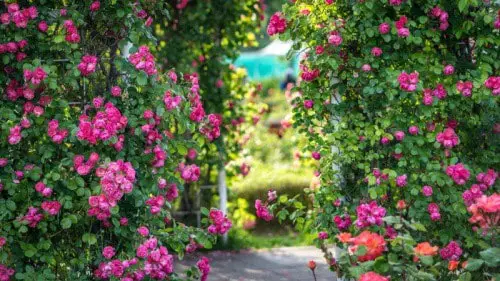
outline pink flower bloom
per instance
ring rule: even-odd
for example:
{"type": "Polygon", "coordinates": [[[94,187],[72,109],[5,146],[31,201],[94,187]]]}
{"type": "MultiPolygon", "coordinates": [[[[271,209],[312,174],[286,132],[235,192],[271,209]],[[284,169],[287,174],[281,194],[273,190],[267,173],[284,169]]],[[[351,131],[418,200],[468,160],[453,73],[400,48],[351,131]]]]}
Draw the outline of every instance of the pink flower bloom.
{"type": "MultiPolygon", "coordinates": [[[[333,221],[338,229],[341,231],[344,231],[348,229],[352,224],[352,222],[350,217],[348,214],[344,214],[342,217],[337,215],[337,216],[334,217],[333,221]]],[[[341,201],[337,200],[334,202],[334,206],[340,206],[339,202],[341,201]]]]}
{"type": "Polygon", "coordinates": [[[318,77],[319,75],[320,74],[319,69],[310,70],[308,67],[304,66],[303,65],[301,76],[302,80],[309,82],[312,81],[318,77]]]}
{"type": "Polygon", "coordinates": [[[448,148],[452,148],[457,145],[458,145],[459,141],[459,137],[458,136],[452,128],[447,128],[442,132],[437,134],[436,139],[437,142],[441,144],[445,147],[448,148]]]}
{"type": "Polygon", "coordinates": [[[69,133],[67,129],[59,129],[59,121],[54,119],[49,122],[47,132],[48,136],[51,137],[52,141],[57,144],[61,144],[63,140],[67,137],[69,133]]]}
{"type": "Polygon", "coordinates": [[[128,224],[128,219],[125,217],[121,217],[123,218],[120,218],[119,222],[121,226],[127,226],[128,224]]]}
{"type": "Polygon", "coordinates": [[[47,32],[48,28],[48,24],[44,21],[40,21],[38,25],[38,29],[39,31],[44,33],[47,32]]]}
{"type": "Polygon", "coordinates": [[[419,128],[416,126],[410,126],[408,130],[411,135],[417,135],[419,131],[419,128]]]}
{"type": "Polygon", "coordinates": [[[201,274],[200,281],[207,281],[208,277],[208,275],[211,270],[208,258],[204,257],[200,257],[202,258],[196,264],[201,274]]]}
{"type": "Polygon", "coordinates": [[[21,126],[17,125],[16,125],[12,128],[10,128],[9,132],[8,141],[10,145],[18,144],[21,140],[22,139],[21,132],[21,126]]]}
{"type": "Polygon", "coordinates": [[[271,202],[277,199],[277,192],[274,190],[269,190],[267,194],[268,196],[268,202],[271,202]]]}
{"type": "Polygon", "coordinates": [[[130,55],[129,60],[135,67],[138,70],[143,71],[148,75],[153,75],[157,73],[154,56],[152,55],[147,46],[144,45],[139,47],[138,52],[135,53],[130,55]]]}
{"type": "Polygon", "coordinates": [[[381,56],[383,52],[381,48],[377,47],[373,47],[371,50],[371,54],[376,57],[377,57],[381,56]]]}
{"type": "Polygon", "coordinates": [[[328,39],[329,44],[330,44],[337,47],[343,42],[343,39],[341,35],[336,31],[333,31],[329,34],[328,39]]]}
{"type": "Polygon", "coordinates": [[[370,65],[368,64],[363,64],[361,70],[364,72],[370,72],[372,69],[370,65]]]}
{"type": "Polygon", "coordinates": [[[116,253],[114,247],[110,246],[106,246],[103,250],[102,253],[103,257],[105,257],[107,259],[111,259],[116,253]]]}
{"type": "Polygon", "coordinates": [[[211,223],[211,224],[208,228],[208,232],[212,234],[217,234],[222,235],[228,232],[232,225],[231,221],[228,219],[226,215],[224,215],[222,211],[215,209],[211,209],[209,215],[209,219],[211,223]]]}
{"type": "Polygon", "coordinates": [[[404,175],[398,176],[397,175],[396,182],[397,186],[399,187],[403,187],[407,185],[407,176],[405,173],[404,175]]]}
{"type": "Polygon", "coordinates": [[[389,0],[389,4],[393,6],[398,6],[402,4],[403,0],[389,0]]]}
{"type": "Polygon", "coordinates": [[[362,228],[367,227],[373,225],[381,225],[383,221],[383,218],[386,214],[386,209],[378,205],[376,201],[373,201],[368,204],[360,204],[356,210],[358,218],[355,223],[358,228],[362,228]]]}
{"type": "Polygon", "coordinates": [[[412,92],[416,90],[418,82],[419,82],[419,73],[415,71],[415,72],[408,74],[404,71],[399,75],[398,80],[401,89],[407,92],[412,92]]]}
{"type": "Polygon", "coordinates": [[[121,96],[122,90],[119,86],[113,86],[111,89],[111,95],[115,97],[117,97],[121,96]]]}
{"type": "Polygon", "coordinates": [[[160,195],[153,197],[145,201],[146,205],[150,206],[150,213],[153,215],[159,214],[160,213],[162,208],[165,203],[165,197],[161,196],[163,195],[160,195]]]}
{"type": "Polygon", "coordinates": [[[93,73],[95,72],[98,61],[98,59],[96,56],[88,55],[84,55],[81,60],[77,68],[81,73],[84,76],[88,76],[93,73]]]}
{"type": "Polygon", "coordinates": [[[432,196],[433,192],[433,190],[431,186],[430,186],[427,185],[422,187],[422,192],[424,195],[424,196],[428,197],[432,196]]]}
{"type": "Polygon", "coordinates": [[[169,184],[169,187],[167,191],[166,196],[167,201],[171,202],[177,198],[179,194],[178,193],[178,189],[176,184],[169,184]]]}
{"type": "Polygon", "coordinates": [[[402,131],[396,131],[394,134],[395,139],[399,141],[403,141],[405,137],[405,133],[402,131]]]}
{"type": "Polygon", "coordinates": [[[470,176],[470,174],[469,170],[465,168],[465,166],[461,163],[459,163],[455,165],[451,165],[446,168],[446,174],[452,178],[456,184],[460,185],[464,185],[466,183],[470,176]]]}
{"type": "Polygon", "coordinates": [[[318,233],[318,239],[323,240],[328,239],[329,236],[327,232],[323,231],[322,231],[318,233]]]}
{"type": "Polygon", "coordinates": [[[42,81],[46,79],[48,75],[47,74],[42,67],[38,67],[31,71],[27,69],[24,70],[24,77],[25,81],[30,83],[34,85],[39,85],[42,81]]]}
{"type": "Polygon", "coordinates": [[[389,33],[391,28],[390,29],[390,24],[385,22],[384,22],[379,25],[379,30],[380,34],[385,34],[389,33]]]}
{"type": "Polygon", "coordinates": [[[185,166],[182,162],[179,166],[179,170],[181,175],[181,177],[184,181],[188,183],[190,182],[194,182],[198,181],[200,174],[200,169],[197,165],[193,164],[185,166]]]}
{"type": "Polygon", "coordinates": [[[322,45],[319,45],[315,47],[315,52],[318,56],[319,55],[323,54],[325,49],[324,48],[322,45]]]}
{"type": "Polygon", "coordinates": [[[149,229],[146,227],[144,226],[142,226],[138,228],[137,231],[141,236],[146,237],[149,235],[149,229]]]}
{"type": "Polygon", "coordinates": [[[472,95],[473,83],[470,81],[464,81],[466,82],[458,81],[456,85],[456,89],[465,97],[469,97],[472,95]]]}
{"type": "Polygon", "coordinates": [[[316,160],[320,160],[321,158],[321,154],[319,152],[313,151],[311,154],[312,158],[316,160]]]}
{"type": "Polygon", "coordinates": [[[336,1],[334,0],[325,0],[325,3],[328,5],[330,5],[334,3],[336,1]]]}
{"type": "Polygon", "coordinates": [[[451,241],[446,247],[441,248],[439,252],[442,259],[452,261],[458,261],[460,258],[463,252],[459,244],[455,241],[451,241]]]}
{"type": "Polygon", "coordinates": [[[11,280],[11,275],[12,277],[15,273],[15,270],[11,268],[9,268],[2,264],[0,264],[0,280],[3,281],[7,281],[11,280]]]}
{"type": "Polygon", "coordinates": [[[430,203],[428,206],[428,211],[430,215],[431,220],[434,221],[438,221],[442,218],[441,217],[439,210],[439,206],[435,203],[430,203]]]}
{"type": "Polygon", "coordinates": [[[4,237],[0,237],[0,250],[6,243],[6,238],[4,237]]]}
{"type": "Polygon", "coordinates": [[[197,151],[195,149],[191,148],[188,151],[187,155],[186,156],[187,158],[191,160],[195,160],[197,157],[197,151]]]}
{"type": "MultiPolygon", "coordinates": [[[[387,277],[382,276],[372,271],[371,271],[361,275],[359,281],[389,281],[391,280],[387,277]]],[[[389,1],[393,1],[395,0],[391,0],[389,1]]]]}
{"type": "Polygon", "coordinates": [[[256,216],[268,222],[272,220],[273,218],[273,216],[269,211],[267,207],[268,206],[262,205],[261,200],[258,200],[258,198],[255,202],[256,216]]]}
{"type": "Polygon", "coordinates": [[[490,76],[484,83],[485,87],[491,90],[493,95],[496,96],[500,95],[500,76],[490,76]]]}
{"type": "Polygon", "coordinates": [[[408,37],[410,34],[410,32],[408,28],[404,27],[403,28],[397,29],[398,36],[401,37],[408,37]]]}
{"type": "Polygon", "coordinates": [[[91,10],[89,11],[95,12],[99,10],[100,9],[100,5],[101,5],[100,1],[95,1],[93,2],[92,2],[89,9],[91,10]]]}
{"type": "Polygon", "coordinates": [[[45,201],[41,203],[41,208],[48,213],[53,216],[58,214],[60,210],[61,206],[61,204],[57,201],[45,201]]]}
{"type": "Polygon", "coordinates": [[[22,221],[27,223],[29,227],[33,228],[37,226],[38,223],[42,220],[43,216],[43,215],[39,213],[39,209],[31,206],[31,207],[28,208],[28,212],[21,218],[21,222],[22,221]]]}
{"type": "Polygon", "coordinates": [[[385,145],[389,143],[390,142],[389,138],[385,137],[382,137],[380,140],[381,144],[385,145]]]}
{"type": "Polygon", "coordinates": [[[267,28],[267,32],[269,36],[272,36],[276,34],[280,34],[284,33],[287,27],[287,23],[285,18],[283,18],[281,13],[277,12],[271,16],[268,27],[267,28]]]}
{"type": "Polygon", "coordinates": [[[455,71],[455,69],[453,65],[446,65],[443,70],[444,75],[452,75],[455,71]]]}

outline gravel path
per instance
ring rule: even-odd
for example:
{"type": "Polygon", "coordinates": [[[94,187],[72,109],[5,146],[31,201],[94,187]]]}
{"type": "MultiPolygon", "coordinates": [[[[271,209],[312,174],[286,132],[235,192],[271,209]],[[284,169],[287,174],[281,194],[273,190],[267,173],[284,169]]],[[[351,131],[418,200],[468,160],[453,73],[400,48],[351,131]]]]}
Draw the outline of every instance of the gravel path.
{"type": "MultiPolygon", "coordinates": [[[[314,247],[290,247],[286,248],[277,248],[265,250],[254,250],[235,252],[230,252],[216,251],[208,253],[204,253],[211,261],[212,270],[207,281],[314,281],[312,274],[307,265],[308,260],[314,260],[317,264],[316,273],[317,281],[333,281],[337,280],[332,272],[330,272],[323,258],[320,250],[314,247]]],[[[193,257],[189,257],[177,264],[180,270],[195,264],[200,255],[193,257]]]]}

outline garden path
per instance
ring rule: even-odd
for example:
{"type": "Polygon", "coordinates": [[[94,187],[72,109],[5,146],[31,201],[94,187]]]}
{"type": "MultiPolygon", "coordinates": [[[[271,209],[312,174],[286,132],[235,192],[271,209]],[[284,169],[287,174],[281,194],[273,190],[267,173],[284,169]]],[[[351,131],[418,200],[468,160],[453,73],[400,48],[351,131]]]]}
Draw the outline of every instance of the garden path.
{"type": "Polygon", "coordinates": [[[217,251],[206,253],[198,253],[198,256],[187,257],[184,261],[178,263],[179,269],[183,269],[196,263],[197,259],[203,254],[211,260],[211,264],[212,270],[207,281],[314,281],[312,274],[307,265],[308,260],[314,260],[317,264],[316,273],[317,281],[336,281],[334,274],[330,272],[320,250],[314,247],[287,247],[285,248],[276,248],[264,250],[251,250],[235,252],[217,251]]]}

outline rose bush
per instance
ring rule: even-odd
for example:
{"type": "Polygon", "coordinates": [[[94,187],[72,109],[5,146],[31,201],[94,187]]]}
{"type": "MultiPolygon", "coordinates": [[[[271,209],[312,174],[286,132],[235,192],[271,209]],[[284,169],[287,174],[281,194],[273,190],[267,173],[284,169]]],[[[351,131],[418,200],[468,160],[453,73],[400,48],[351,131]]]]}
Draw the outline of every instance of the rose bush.
{"type": "Polygon", "coordinates": [[[500,114],[498,103],[500,58],[499,45],[499,5],[495,1],[355,0],[320,1],[298,0],[290,3],[270,21],[269,34],[279,34],[281,40],[294,40],[294,50],[304,49],[302,64],[302,81],[296,89],[301,95],[296,101],[294,124],[310,137],[310,150],[320,154],[322,188],[310,192],[314,202],[314,212],[308,217],[289,210],[293,203],[282,197],[275,202],[256,201],[259,216],[265,220],[290,218],[302,227],[305,218],[314,222],[311,231],[319,232],[318,246],[322,248],[329,263],[338,276],[360,280],[489,280],[497,280],[500,251],[497,237],[499,229],[500,205],[498,189],[500,114]],[[334,256],[326,246],[329,241],[340,247],[340,254],[334,256]]]}
{"type": "Polygon", "coordinates": [[[174,254],[180,257],[201,247],[210,248],[218,234],[225,234],[232,224],[220,211],[212,210],[204,215],[210,216],[204,229],[188,227],[171,217],[171,203],[178,195],[184,183],[199,180],[200,167],[186,161],[193,151],[219,137],[218,128],[222,126],[220,117],[205,110],[200,93],[200,76],[196,73],[183,74],[158,61],[155,35],[151,27],[155,18],[167,17],[185,7],[188,1],[175,5],[160,1],[42,1],[43,5],[30,4],[26,1],[7,1],[0,9],[0,93],[2,97],[0,104],[0,147],[0,280],[181,280],[206,279],[211,267],[204,257],[181,278],[174,271],[174,254]]]}

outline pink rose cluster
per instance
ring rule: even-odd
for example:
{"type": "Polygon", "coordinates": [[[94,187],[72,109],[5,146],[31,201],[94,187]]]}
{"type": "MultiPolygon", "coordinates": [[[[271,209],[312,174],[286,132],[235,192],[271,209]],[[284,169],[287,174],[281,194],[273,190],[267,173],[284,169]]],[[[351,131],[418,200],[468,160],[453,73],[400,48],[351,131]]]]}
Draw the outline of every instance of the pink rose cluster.
{"type": "Polygon", "coordinates": [[[103,193],[97,196],[89,196],[89,202],[90,208],[88,211],[88,216],[95,216],[98,220],[105,221],[111,216],[110,209],[116,205],[123,195],[132,191],[136,173],[130,162],[124,162],[122,159],[117,161],[108,163],[106,166],[101,167],[96,170],[96,174],[100,179],[101,188],[103,193]]]}
{"type": "Polygon", "coordinates": [[[96,152],[92,152],[89,157],[87,161],[85,161],[85,159],[83,155],[75,155],[73,159],[73,166],[76,171],[79,175],[88,175],[92,170],[99,160],[99,156],[96,152]]]}
{"type": "Polygon", "coordinates": [[[389,0],[389,4],[393,6],[400,6],[403,2],[403,0],[389,0]]]}
{"type": "Polygon", "coordinates": [[[57,215],[59,212],[62,206],[60,202],[56,201],[45,201],[41,203],[41,208],[50,215],[53,216],[57,215]]]}
{"type": "Polygon", "coordinates": [[[195,182],[198,181],[200,174],[200,169],[197,165],[193,164],[189,165],[185,165],[184,163],[180,163],[178,169],[180,173],[182,179],[187,183],[195,182]]]}
{"type": "Polygon", "coordinates": [[[281,34],[285,32],[287,25],[286,19],[282,17],[282,13],[277,12],[271,16],[268,27],[267,28],[267,32],[269,36],[272,36],[276,34],[281,34]]]}
{"type": "Polygon", "coordinates": [[[104,141],[108,140],[117,135],[120,130],[124,129],[128,122],[127,116],[122,115],[118,108],[117,108],[109,101],[104,107],[104,111],[98,111],[94,118],[90,119],[88,115],[82,114],[79,119],[79,127],[77,133],[77,138],[81,140],[85,140],[94,145],[100,140],[104,141]]]}
{"type": "Polygon", "coordinates": [[[496,193],[488,197],[484,195],[477,199],[475,203],[468,207],[468,211],[473,215],[468,221],[472,224],[477,224],[484,230],[482,231],[487,231],[491,227],[497,226],[500,221],[500,194],[496,193]]]}
{"type": "Polygon", "coordinates": [[[207,258],[203,256],[197,263],[197,267],[201,274],[200,279],[200,281],[207,281],[208,277],[209,272],[210,274],[211,269],[208,258],[207,258]]]}
{"type": "Polygon", "coordinates": [[[331,31],[328,37],[328,43],[336,47],[337,47],[342,44],[343,40],[343,39],[341,35],[338,31],[331,31]]]}
{"type": "Polygon", "coordinates": [[[46,79],[48,75],[47,74],[44,69],[40,67],[37,67],[32,71],[26,68],[23,72],[24,78],[27,83],[31,83],[33,85],[39,85],[42,81],[46,79]]]}
{"type": "Polygon", "coordinates": [[[257,199],[255,202],[256,216],[268,222],[272,220],[274,218],[267,207],[267,206],[262,204],[261,200],[257,199]]]}
{"type": "MultiPolygon", "coordinates": [[[[389,175],[381,172],[379,169],[375,168],[374,168],[372,172],[372,174],[376,179],[376,184],[379,185],[383,182],[381,181],[387,181],[389,177],[389,175]]],[[[368,182],[368,178],[365,178],[365,182],[368,182]]]]}
{"type": "Polygon", "coordinates": [[[466,206],[470,206],[475,203],[477,199],[483,196],[483,192],[494,185],[498,176],[498,175],[493,169],[489,169],[486,173],[480,173],[476,176],[477,184],[472,184],[470,188],[466,190],[462,193],[462,197],[466,206]]]}
{"type": "Polygon", "coordinates": [[[24,48],[28,45],[28,41],[26,40],[22,40],[17,42],[13,42],[1,43],[0,46],[0,54],[8,53],[17,55],[16,56],[16,60],[19,62],[23,61],[27,56],[23,51],[24,48]]]}
{"type": "Polygon", "coordinates": [[[371,271],[361,275],[359,281],[389,281],[391,280],[387,277],[382,276],[376,273],[376,272],[371,271]]]}
{"type": "Polygon", "coordinates": [[[472,94],[473,84],[471,81],[467,81],[463,82],[464,81],[458,81],[456,85],[456,90],[457,88],[458,92],[462,94],[462,96],[466,97],[470,97],[472,94]]]}
{"type": "Polygon", "coordinates": [[[172,92],[168,90],[168,91],[165,92],[163,100],[166,108],[169,111],[171,111],[179,106],[182,100],[181,96],[172,96],[172,92]]]}
{"type": "Polygon", "coordinates": [[[377,47],[373,47],[371,50],[371,54],[375,57],[379,57],[381,56],[383,52],[381,48],[377,47]]]}
{"type": "Polygon", "coordinates": [[[9,268],[2,264],[0,264],[0,281],[9,281],[12,275],[13,276],[15,274],[15,270],[11,268],[9,268]]]}
{"type": "Polygon", "coordinates": [[[396,177],[396,185],[399,187],[405,187],[407,184],[407,175],[405,174],[401,175],[396,177]]]}
{"type": "Polygon", "coordinates": [[[309,82],[315,80],[319,75],[320,74],[319,69],[310,70],[307,66],[301,65],[301,71],[302,69],[301,76],[302,80],[309,82]]]}
{"type": "Polygon", "coordinates": [[[31,206],[32,207],[29,207],[27,212],[21,219],[21,221],[27,223],[28,226],[32,228],[36,227],[39,222],[43,219],[43,215],[39,213],[39,209],[35,207],[31,206]]]}
{"type": "Polygon", "coordinates": [[[158,129],[159,124],[160,125],[162,118],[151,110],[147,110],[143,112],[143,117],[146,122],[146,124],[142,125],[141,128],[142,132],[147,135],[145,136],[147,145],[151,145],[162,139],[163,137],[158,129]]]}
{"type": "Polygon", "coordinates": [[[398,77],[398,80],[400,88],[401,89],[407,92],[413,92],[416,90],[418,82],[419,82],[419,73],[415,71],[415,72],[409,74],[403,71],[398,77]]]}
{"type": "Polygon", "coordinates": [[[212,141],[216,139],[220,136],[220,127],[222,123],[222,116],[219,114],[209,114],[208,117],[208,122],[205,124],[200,128],[200,132],[210,141],[212,141]]]}
{"type": "Polygon", "coordinates": [[[15,125],[15,126],[9,129],[9,133],[8,140],[9,144],[13,145],[17,144],[21,141],[22,137],[21,133],[22,129],[23,128],[19,125],[15,125]]]}
{"type": "Polygon", "coordinates": [[[410,35],[410,31],[409,30],[406,26],[408,22],[408,20],[406,16],[401,16],[395,23],[395,28],[396,26],[398,36],[401,37],[407,37],[410,35]]]}
{"type": "Polygon", "coordinates": [[[449,27],[449,23],[448,20],[449,16],[447,12],[440,8],[440,7],[437,6],[432,9],[430,15],[432,16],[430,17],[437,18],[440,22],[439,29],[443,31],[447,29],[449,27]]]}
{"type": "Polygon", "coordinates": [[[133,54],[130,55],[129,60],[135,67],[138,70],[143,71],[148,75],[153,75],[157,73],[157,71],[155,63],[155,59],[154,57],[147,46],[144,45],[139,47],[137,52],[133,54]]]}
{"type": "Polygon", "coordinates": [[[211,209],[209,215],[209,219],[211,223],[211,224],[208,228],[208,232],[212,234],[218,234],[222,235],[228,232],[231,227],[232,227],[232,223],[222,211],[215,209],[211,209]]]}
{"type": "Polygon", "coordinates": [[[79,43],[81,39],[81,38],[75,25],[73,21],[71,20],[65,20],[63,26],[65,29],[66,33],[65,40],[70,43],[79,43]]]}
{"type": "Polygon", "coordinates": [[[159,196],[154,196],[146,200],[146,206],[147,204],[150,208],[150,212],[152,215],[156,215],[160,213],[162,208],[165,203],[165,197],[161,195],[157,195],[159,196]]]}
{"type": "Polygon", "coordinates": [[[352,221],[350,216],[348,214],[344,214],[343,216],[336,215],[333,219],[333,221],[338,229],[341,231],[345,231],[346,230],[352,225],[352,221]]]}
{"type": "Polygon", "coordinates": [[[1,24],[6,25],[10,24],[12,21],[16,26],[18,28],[26,28],[30,20],[35,20],[38,16],[38,11],[35,6],[31,6],[22,10],[16,2],[11,4],[6,4],[7,8],[7,12],[0,14],[0,20],[1,24]]]}
{"type": "Polygon", "coordinates": [[[59,121],[54,119],[50,121],[49,120],[48,126],[47,133],[54,143],[59,144],[61,144],[63,140],[67,137],[69,133],[67,129],[60,129],[59,126],[59,121]]]}
{"type": "Polygon", "coordinates": [[[452,261],[458,261],[460,258],[463,252],[459,244],[455,241],[451,241],[446,247],[441,248],[439,252],[442,259],[452,261]]]}
{"type": "Polygon", "coordinates": [[[199,78],[197,74],[193,74],[188,76],[188,78],[191,82],[191,87],[189,96],[189,100],[191,104],[191,108],[190,119],[191,120],[198,123],[202,121],[205,116],[205,111],[203,107],[199,93],[199,78]]]}
{"type": "Polygon", "coordinates": [[[90,11],[95,12],[99,10],[100,9],[100,5],[101,5],[100,1],[95,1],[91,3],[90,8],[89,6],[90,11]]]}
{"type": "Polygon", "coordinates": [[[439,206],[435,203],[430,203],[428,206],[428,212],[432,221],[439,221],[441,218],[440,210],[439,206]]]}
{"type": "Polygon", "coordinates": [[[446,174],[453,179],[454,182],[459,185],[464,185],[469,178],[470,177],[470,173],[468,169],[461,163],[458,163],[454,165],[449,165],[446,169],[446,174]]]}
{"type": "Polygon", "coordinates": [[[500,95],[500,76],[491,76],[484,82],[485,87],[491,90],[493,95],[496,96],[500,95]]]}
{"type": "Polygon", "coordinates": [[[98,61],[98,59],[96,56],[88,55],[84,55],[81,60],[82,61],[78,64],[77,68],[83,76],[88,76],[93,73],[95,72],[98,61]]]}
{"type": "Polygon", "coordinates": [[[459,137],[458,136],[455,132],[453,128],[447,128],[442,132],[437,134],[436,139],[436,141],[442,145],[446,148],[452,148],[457,145],[458,145],[459,141],[459,137]]]}
{"type": "Polygon", "coordinates": [[[47,186],[42,182],[37,182],[34,187],[37,192],[44,197],[49,197],[51,196],[53,191],[52,188],[51,188],[47,186]]]}
{"type": "Polygon", "coordinates": [[[355,223],[358,228],[362,228],[367,227],[372,225],[376,225],[380,226],[383,222],[383,219],[386,214],[386,209],[378,205],[376,201],[373,201],[368,204],[360,204],[356,210],[358,218],[355,223]]]}

